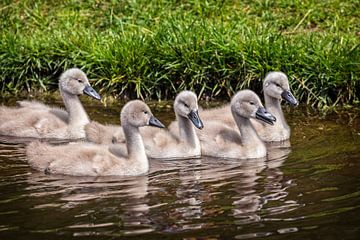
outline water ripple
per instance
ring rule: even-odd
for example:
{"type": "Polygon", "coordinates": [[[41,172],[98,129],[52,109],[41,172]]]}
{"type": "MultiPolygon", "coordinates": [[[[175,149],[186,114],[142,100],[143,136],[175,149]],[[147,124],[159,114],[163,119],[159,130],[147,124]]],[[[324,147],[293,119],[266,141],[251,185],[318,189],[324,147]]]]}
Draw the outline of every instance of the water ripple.
{"type": "Polygon", "coordinates": [[[293,117],[294,128],[291,148],[289,142],[268,145],[268,155],[266,159],[238,160],[205,158],[199,159],[167,161],[151,160],[149,174],[136,177],[76,177],[49,175],[31,170],[26,162],[24,147],[27,141],[11,144],[9,139],[0,144],[0,239],[9,239],[13,236],[26,236],[27,239],[52,238],[56,236],[62,239],[70,239],[74,237],[93,238],[111,238],[126,239],[132,237],[142,239],[178,238],[187,239],[242,239],[261,238],[282,239],[286,237],[293,239],[306,239],[316,235],[323,239],[329,239],[338,232],[350,239],[360,234],[357,224],[360,220],[360,187],[358,179],[360,172],[360,136],[348,133],[355,131],[335,122],[293,117]],[[326,124],[332,126],[320,131],[318,126],[326,124]]]}

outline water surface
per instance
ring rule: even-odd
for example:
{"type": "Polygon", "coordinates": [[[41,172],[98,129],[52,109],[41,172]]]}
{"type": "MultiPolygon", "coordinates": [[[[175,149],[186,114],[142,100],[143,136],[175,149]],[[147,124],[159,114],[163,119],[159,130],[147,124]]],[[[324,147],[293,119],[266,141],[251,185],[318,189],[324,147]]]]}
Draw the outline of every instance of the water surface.
{"type": "MultiPolygon", "coordinates": [[[[290,147],[285,144],[274,144],[269,146],[269,154],[268,159],[240,161],[205,158],[193,160],[161,161],[152,161],[149,174],[136,177],[73,177],[57,175],[49,175],[31,170],[26,162],[24,154],[24,143],[13,143],[14,139],[0,138],[0,239],[149,239],[303,239],[358,239],[360,235],[360,120],[357,111],[331,114],[325,117],[304,108],[291,109],[286,107],[286,117],[293,130],[290,147]]],[[[109,123],[118,123],[121,104],[105,108],[93,101],[88,101],[86,108],[92,119],[109,123]]],[[[171,111],[171,103],[150,104],[156,115],[168,125],[175,115],[171,111]]]]}

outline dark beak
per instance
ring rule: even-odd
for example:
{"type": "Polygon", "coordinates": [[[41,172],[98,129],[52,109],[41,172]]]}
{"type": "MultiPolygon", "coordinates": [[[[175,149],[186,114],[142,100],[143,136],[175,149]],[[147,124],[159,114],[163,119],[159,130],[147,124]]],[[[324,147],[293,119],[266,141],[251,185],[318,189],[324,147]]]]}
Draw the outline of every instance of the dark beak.
{"type": "Polygon", "coordinates": [[[271,125],[274,125],[274,123],[276,120],[276,118],[263,107],[259,107],[257,111],[256,112],[256,119],[260,120],[271,125]]]}
{"type": "Polygon", "coordinates": [[[192,109],[188,115],[188,117],[194,125],[196,127],[199,129],[202,129],[204,127],[203,123],[200,118],[198,112],[199,111],[194,111],[192,109]]]}
{"type": "Polygon", "coordinates": [[[152,126],[160,128],[165,128],[165,127],[158,119],[153,116],[151,116],[149,122],[149,126],[152,126]]]}
{"type": "Polygon", "coordinates": [[[294,106],[297,106],[298,105],[298,101],[297,100],[290,91],[286,90],[284,90],[281,95],[283,99],[289,103],[294,106]]]}
{"type": "Polygon", "coordinates": [[[89,85],[84,88],[83,93],[98,100],[102,99],[101,98],[99,94],[89,85]]]}

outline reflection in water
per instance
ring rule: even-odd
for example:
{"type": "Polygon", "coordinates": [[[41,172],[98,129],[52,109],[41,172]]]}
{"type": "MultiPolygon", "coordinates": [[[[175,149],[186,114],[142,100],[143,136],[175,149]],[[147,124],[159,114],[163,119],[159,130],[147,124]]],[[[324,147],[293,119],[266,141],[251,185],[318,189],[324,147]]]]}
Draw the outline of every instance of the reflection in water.
{"type": "MultiPolygon", "coordinates": [[[[25,190],[29,192],[30,197],[38,199],[40,198],[53,199],[51,203],[39,201],[33,204],[33,209],[43,209],[45,210],[53,208],[61,209],[64,211],[70,211],[78,209],[85,209],[81,214],[77,214],[73,217],[80,219],[76,223],[64,227],[71,229],[76,236],[85,235],[92,235],[87,229],[100,228],[106,232],[106,227],[113,227],[113,225],[119,225],[119,223],[113,222],[113,218],[109,218],[110,221],[106,221],[106,218],[95,224],[87,220],[83,222],[81,219],[93,218],[99,209],[98,206],[93,206],[94,203],[116,199],[115,203],[121,199],[125,200],[111,206],[106,206],[100,210],[104,213],[102,214],[116,215],[123,229],[122,234],[132,231],[149,232],[153,230],[149,224],[149,221],[146,216],[149,210],[147,203],[146,197],[148,193],[148,176],[130,177],[76,177],[56,175],[47,175],[37,172],[29,175],[27,180],[28,186],[25,190]]],[[[54,222],[58,221],[54,218],[54,222]]]]}
{"type": "MultiPolygon", "coordinates": [[[[345,236],[356,238],[360,232],[358,225],[359,220],[360,199],[358,179],[360,166],[359,138],[358,129],[349,129],[333,121],[301,119],[297,117],[288,121],[295,126],[291,143],[287,142],[268,145],[268,155],[266,159],[240,160],[242,161],[208,158],[171,161],[152,160],[150,164],[150,171],[147,175],[136,177],[73,177],[57,175],[48,175],[30,170],[24,155],[24,145],[28,141],[19,141],[14,144],[8,139],[0,139],[0,239],[7,239],[55,239],[68,239],[79,236],[92,239],[110,238],[125,239],[132,237],[139,239],[160,239],[165,238],[188,239],[202,238],[223,239],[244,239],[270,236],[271,239],[281,239],[285,236],[294,239],[309,239],[319,236],[324,239],[339,239],[345,236]]],[[[117,109],[114,119],[118,122],[117,109]]],[[[356,119],[351,122],[358,127],[356,119]]]]}
{"type": "Polygon", "coordinates": [[[263,197],[264,204],[270,204],[269,201],[276,202],[281,202],[281,205],[267,208],[266,211],[267,212],[266,217],[290,211],[290,209],[300,206],[296,200],[286,200],[288,193],[287,189],[295,184],[290,180],[284,182],[283,173],[280,168],[284,163],[291,151],[289,140],[281,143],[274,143],[268,146],[268,158],[267,165],[268,169],[265,174],[264,193],[265,194],[263,197]]]}
{"type": "Polygon", "coordinates": [[[265,187],[265,193],[269,193],[263,198],[265,202],[272,200],[280,200],[285,198],[288,194],[286,191],[287,186],[283,186],[290,184],[291,180],[283,184],[283,173],[280,168],[291,152],[290,143],[289,141],[284,141],[286,142],[269,144],[268,146],[268,159],[267,164],[268,170],[266,171],[264,189],[265,187]]]}
{"type": "Polygon", "coordinates": [[[257,189],[258,181],[260,177],[258,174],[262,172],[265,168],[265,159],[255,161],[247,161],[242,167],[243,173],[239,177],[237,181],[237,186],[235,189],[236,193],[237,194],[233,196],[234,200],[233,205],[235,206],[233,210],[233,214],[236,219],[235,223],[240,225],[250,223],[261,219],[257,212],[259,210],[262,208],[262,203],[260,193],[257,189]]]}
{"type": "Polygon", "coordinates": [[[169,169],[176,170],[179,181],[175,190],[174,189],[176,199],[174,201],[175,208],[170,211],[168,223],[161,223],[167,232],[180,232],[188,230],[205,229],[214,227],[214,223],[210,221],[205,221],[209,218],[225,215],[231,215],[236,219],[234,223],[240,225],[256,222],[261,220],[259,213],[264,205],[269,201],[280,200],[275,195],[287,197],[286,187],[282,185],[282,173],[279,169],[291,150],[285,146],[278,146],[273,148],[272,155],[273,159],[265,160],[267,159],[236,160],[205,158],[193,160],[179,161],[170,161],[162,163],[162,170],[169,169]],[[263,182],[264,174],[266,178],[263,192],[260,185],[263,182]],[[227,206],[227,210],[222,209],[222,206],[227,206]],[[220,196],[225,193],[230,196],[220,196]],[[176,163],[177,169],[173,169],[176,163]],[[279,156],[282,158],[275,158],[279,156]]]}

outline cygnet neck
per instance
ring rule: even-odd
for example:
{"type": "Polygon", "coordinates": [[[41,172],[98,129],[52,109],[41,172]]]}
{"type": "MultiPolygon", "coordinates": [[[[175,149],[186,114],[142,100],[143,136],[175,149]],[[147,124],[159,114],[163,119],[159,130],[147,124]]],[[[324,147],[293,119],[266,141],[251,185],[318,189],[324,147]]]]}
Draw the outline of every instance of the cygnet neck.
{"type": "Polygon", "coordinates": [[[66,109],[69,114],[69,123],[67,123],[71,126],[84,126],[90,122],[89,118],[80,101],[77,95],[71,94],[65,91],[60,88],[60,92],[64,102],[65,106],[66,109]]]}
{"type": "Polygon", "coordinates": [[[232,114],[237,126],[238,126],[241,136],[242,145],[244,146],[246,145],[250,145],[255,143],[263,145],[263,143],[259,137],[256,131],[251,123],[250,119],[239,115],[232,111],[232,114]]]}
{"type": "Polygon", "coordinates": [[[126,142],[127,149],[128,153],[128,158],[132,161],[137,161],[143,167],[147,169],[149,168],[149,164],[145,151],[145,149],[141,135],[138,127],[136,127],[130,124],[126,121],[122,121],[122,126],[126,142]]]}
{"type": "Polygon", "coordinates": [[[178,122],[179,130],[179,140],[184,142],[185,141],[187,145],[189,145],[194,148],[199,147],[200,145],[200,143],[195,131],[193,124],[187,117],[180,116],[180,115],[176,113],[176,117],[178,122]]]}
{"type": "Polygon", "coordinates": [[[265,104],[265,106],[267,110],[268,111],[276,117],[276,122],[274,122],[274,126],[275,125],[281,126],[285,128],[289,128],[284,116],[281,106],[281,100],[270,96],[266,94],[264,94],[265,104]]]}

